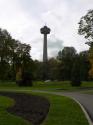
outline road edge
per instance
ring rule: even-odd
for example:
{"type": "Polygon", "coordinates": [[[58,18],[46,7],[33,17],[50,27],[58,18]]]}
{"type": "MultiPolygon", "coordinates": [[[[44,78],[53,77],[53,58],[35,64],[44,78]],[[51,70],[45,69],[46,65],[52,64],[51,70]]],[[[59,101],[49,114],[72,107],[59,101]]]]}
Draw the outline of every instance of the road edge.
{"type": "Polygon", "coordinates": [[[89,125],[93,125],[93,123],[89,115],[84,107],[79,101],[72,97],[72,98],[81,108],[84,113],[86,118],[87,118],[89,125]]]}

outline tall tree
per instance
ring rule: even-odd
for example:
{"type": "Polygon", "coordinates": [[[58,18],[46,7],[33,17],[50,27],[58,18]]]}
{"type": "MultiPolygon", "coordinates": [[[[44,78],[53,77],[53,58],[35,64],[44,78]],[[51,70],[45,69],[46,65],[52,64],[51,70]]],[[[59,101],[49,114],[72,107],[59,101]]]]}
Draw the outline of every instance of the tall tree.
{"type": "Polygon", "coordinates": [[[61,76],[60,80],[62,77],[62,80],[70,80],[71,78],[71,70],[73,65],[73,61],[75,57],[76,53],[76,51],[74,47],[64,47],[64,49],[58,53],[57,60],[58,58],[61,62],[59,64],[59,76],[61,76]]]}
{"type": "Polygon", "coordinates": [[[71,85],[74,86],[80,86],[81,84],[80,71],[80,59],[78,54],[77,54],[74,59],[73,68],[72,66],[71,75],[71,85]]]}
{"type": "Polygon", "coordinates": [[[6,77],[9,70],[9,66],[10,56],[11,46],[10,48],[11,42],[11,37],[9,33],[5,30],[0,29],[0,79],[5,79],[5,75],[6,77]]]}
{"type": "Polygon", "coordinates": [[[86,51],[83,51],[79,53],[80,67],[79,65],[80,69],[80,79],[83,81],[85,81],[89,79],[89,75],[90,63],[88,57],[88,53],[90,52],[86,51]]]}
{"type": "MultiPolygon", "coordinates": [[[[23,74],[31,74],[30,71],[33,71],[30,69],[34,69],[30,67],[34,64],[31,62],[33,62],[31,58],[30,53],[31,48],[30,45],[21,43],[20,41],[13,39],[9,33],[5,30],[0,29],[0,77],[1,81],[3,78],[4,80],[7,79],[8,76],[10,78],[11,76],[14,80],[15,73],[16,75],[18,80],[19,79],[23,79],[20,77],[23,77],[23,74]],[[18,72],[17,75],[16,72],[17,72],[18,72]],[[18,75],[19,74],[19,77],[18,75]]],[[[27,75],[26,76],[26,78],[25,75],[24,76],[26,79],[27,75]]],[[[30,80],[30,77],[29,78],[30,80]]]]}
{"type": "Polygon", "coordinates": [[[32,60],[30,56],[30,52],[31,48],[30,45],[24,44],[20,43],[22,42],[17,41],[18,43],[18,45],[15,52],[14,53],[15,57],[14,55],[15,59],[13,60],[14,62],[12,63],[15,63],[16,69],[16,73],[17,71],[16,75],[16,79],[18,84],[20,85],[29,86],[27,85],[32,85],[31,78],[32,80],[32,75],[31,64],[32,60]],[[29,82],[28,80],[29,78],[29,82]]]}
{"type": "Polygon", "coordinates": [[[84,36],[88,41],[89,46],[90,45],[93,44],[93,10],[89,10],[87,14],[80,19],[78,32],[80,35],[84,35],[84,36]]]}
{"type": "Polygon", "coordinates": [[[54,58],[50,58],[48,61],[48,66],[49,68],[48,73],[49,79],[53,80],[57,80],[58,76],[58,67],[59,61],[58,60],[54,58]]]}
{"type": "Polygon", "coordinates": [[[34,62],[34,67],[35,71],[34,72],[34,76],[35,80],[39,80],[39,81],[43,80],[43,62],[36,60],[34,62]]]}
{"type": "Polygon", "coordinates": [[[91,67],[89,73],[92,78],[93,78],[93,10],[89,10],[87,14],[80,19],[78,32],[80,35],[84,35],[84,37],[89,41],[85,42],[90,46],[89,54],[89,58],[91,65],[91,67]]]}

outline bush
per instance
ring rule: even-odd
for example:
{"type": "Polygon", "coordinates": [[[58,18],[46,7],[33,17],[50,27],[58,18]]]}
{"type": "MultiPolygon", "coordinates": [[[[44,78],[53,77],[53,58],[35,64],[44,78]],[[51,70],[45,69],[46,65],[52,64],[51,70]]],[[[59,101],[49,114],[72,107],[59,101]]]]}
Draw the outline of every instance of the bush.
{"type": "Polygon", "coordinates": [[[75,78],[73,77],[71,81],[71,85],[74,86],[80,86],[81,84],[81,82],[79,78],[75,78]]]}
{"type": "Polygon", "coordinates": [[[32,86],[32,80],[31,76],[32,76],[30,72],[24,72],[22,76],[22,80],[17,81],[17,84],[20,86],[32,86]]]}
{"type": "Polygon", "coordinates": [[[32,77],[31,79],[32,74],[29,72],[24,72],[22,78],[22,86],[32,86],[32,77]]]}

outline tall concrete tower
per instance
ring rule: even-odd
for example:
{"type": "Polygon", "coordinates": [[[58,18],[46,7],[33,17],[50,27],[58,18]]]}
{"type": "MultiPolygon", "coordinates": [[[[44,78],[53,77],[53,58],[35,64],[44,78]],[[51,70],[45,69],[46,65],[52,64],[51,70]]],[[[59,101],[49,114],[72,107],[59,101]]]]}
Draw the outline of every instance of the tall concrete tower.
{"type": "Polygon", "coordinates": [[[47,56],[47,34],[50,34],[50,28],[49,28],[46,26],[44,26],[44,27],[40,29],[41,34],[44,34],[44,38],[43,51],[43,62],[47,62],[48,57],[47,56]]]}

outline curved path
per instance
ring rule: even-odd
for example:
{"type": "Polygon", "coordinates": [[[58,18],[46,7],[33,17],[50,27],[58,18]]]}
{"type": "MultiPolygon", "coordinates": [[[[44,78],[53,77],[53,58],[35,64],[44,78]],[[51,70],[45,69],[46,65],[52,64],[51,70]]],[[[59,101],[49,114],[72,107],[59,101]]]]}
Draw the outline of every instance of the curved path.
{"type": "Polygon", "coordinates": [[[35,92],[41,92],[53,94],[57,95],[66,96],[78,101],[84,108],[88,114],[90,119],[91,120],[87,119],[89,120],[89,124],[92,125],[93,125],[93,95],[86,94],[82,94],[78,92],[52,92],[44,91],[40,91],[36,90],[35,92]]]}
{"type": "MultiPolygon", "coordinates": [[[[74,99],[78,101],[84,108],[88,114],[91,121],[90,122],[91,125],[93,125],[93,95],[83,94],[81,94],[77,92],[70,92],[62,93],[58,92],[57,94],[66,96],[74,99]]],[[[55,94],[56,94],[56,93],[55,92],[55,94]]]]}

